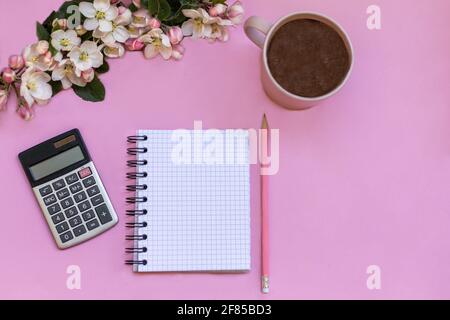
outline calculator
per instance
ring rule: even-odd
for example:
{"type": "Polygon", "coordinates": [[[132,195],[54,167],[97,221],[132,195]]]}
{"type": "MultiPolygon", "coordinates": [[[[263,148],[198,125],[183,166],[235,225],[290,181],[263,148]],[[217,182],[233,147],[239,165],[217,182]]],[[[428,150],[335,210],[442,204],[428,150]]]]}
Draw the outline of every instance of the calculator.
{"type": "Polygon", "coordinates": [[[69,248],[94,237],[104,232],[117,224],[118,218],[95,166],[91,159],[85,144],[78,129],[74,129],[44,142],[19,154],[20,161],[57,245],[61,249],[69,248]]]}

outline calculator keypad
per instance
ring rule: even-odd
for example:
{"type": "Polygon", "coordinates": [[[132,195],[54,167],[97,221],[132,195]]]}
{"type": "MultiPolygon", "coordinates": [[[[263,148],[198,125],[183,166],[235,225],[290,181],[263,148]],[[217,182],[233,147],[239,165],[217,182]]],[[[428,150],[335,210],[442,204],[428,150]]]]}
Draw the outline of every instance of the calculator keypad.
{"type": "Polygon", "coordinates": [[[57,200],[55,195],[53,194],[43,199],[44,202],[47,206],[52,204],[56,202],[57,200]]]}
{"type": "Polygon", "coordinates": [[[43,201],[59,235],[62,243],[68,242],[99,227],[112,221],[113,219],[95,178],[92,174],[92,169],[88,167],[76,173],[71,174],[39,189],[39,193],[43,197],[43,201]]]}
{"type": "Polygon", "coordinates": [[[78,193],[79,191],[83,190],[82,184],[78,182],[78,183],[71,185],[70,188],[72,194],[78,193]]]}
{"type": "Polygon", "coordinates": [[[94,186],[88,189],[87,190],[88,195],[91,197],[99,193],[100,193],[100,191],[98,187],[96,186],[94,186]]]}
{"type": "Polygon", "coordinates": [[[77,211],[76,207],[72,207],[70,208],[65,211],[65,215],[67,218],[71,218],[76,215],[78,214],[78,209],[77,211]]]}
{"type": "Polygon", "coordinates": [[[69,185],[79,180],[78,177],[79,176],[75,173],[73,174],[72,174],[66,177],[65,179],[68,185],[69,183],[69,185]]]}
{"type": "Polygon", "coordinates": [[[94,177],[90,177],[88,178],[83,180],[83,185],[87,188],[91,187],[91,186],[95,185],[95,181],[94,177]]]}
{"type": "Polygon", "coordinates": [[[39,190],[40,193],[43,197],[48,195],[52,193],[52,189],[50,185],[47,185],[40,189],[39,190]]]}
{"type": "Polygon", "coordinates": [[[52,184],[53,187],[55,191],[56,191],[66,186],[66,185],[63,179],[61,179],[57,181],[52,184]]]}
{"type": "Polygon", "coordinates": [[[81,224],[82,222],[81,218],[82,217],[79,216],[75,217],[69,220],[69,223],[71,227],[75,227],[81,224]]]}
{"type": "Polygon", "coordinates": [[[61,200],[67,198],[70,194],[69,190],[66,188],[56,192],[58,199],[61,200]]]}
{"type": "Polygon", "coordinates": [[[66,209],[74,205],[74,200],[73,202],[72,198],[68,198],[61,201],[62,208],[65,209],[66,209]]]}
{"type": "Polygon", "coordinates": [[[63,243],[65,243],[73,239],[74,238],[72,233],[69,231],[65,233],[61,235],[60,234],[60,238],[63,243]]]}
{"type": "Polygon", "coordinates": [[[59,204],[57,202],[56,204],[50,205],[47,209],[50,215],[52,215],[59,212],[60,210],[61,212],[61,208],[59,204]]]}
{"type": "Polygon", "coordinates": [[[95,210],[102,224],[105,224],[111,221],[112,221],[112,217],[106,205],[107,204],[104,204],[100,206],[95,208],[95,210]]]}
{"type": "Polygon", "coordinates": [[[60,234],[69,230],[70,229],[68,224],[67,222],[63,222],[63,223],[58,224],[56,227],[57,232],[60,234]]]}
{"type": "Polygon", "coordinates": [[[77,203],[78,203],[87,199],[87,196],[85,192],[83,191],[79,193],[74,195],[74,198],[77,203]]]}

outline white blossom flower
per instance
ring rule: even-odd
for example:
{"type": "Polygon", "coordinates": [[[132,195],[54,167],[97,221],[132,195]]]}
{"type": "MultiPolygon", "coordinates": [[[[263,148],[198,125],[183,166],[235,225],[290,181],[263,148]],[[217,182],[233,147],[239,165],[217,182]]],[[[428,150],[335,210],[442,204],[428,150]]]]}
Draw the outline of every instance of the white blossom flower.
{"type": "Polygon", "coordinates": [[[37,43],[33,44],[26,47],[23,52],[23,56],[25,60],[26,67],[33,67],[42,71],[46,71],[52,68],[54,64],[54,62],[50,52],[48,51],[49,47],[49,43],[46,41],[40,41],[37,43]]]}
{"type": "Polygon", "coordinates": [[[109,45],[106,45],[103,51],[106,56],[110,58],[118,58],[122,57],[125,53],[125,47],[120,43],[113,43],[109,45]]]}
{"type": "Polygon", "coordinates": [[[61,81],[63,88],[66,89],[72,87],[72,84],[82,87],[86,86],[87,82],[80,76],[82,75],[77,75],[75,71],[75,67],[72,61],[68,59],[63,59],[53,71],[52,74],[52,81],[61,81]]]}
{"type": "Polygon", "coordinates": [[[155,58],[159,53],[166,60],[170,59],[172,52],[172,48],[169,37],[159,28],[156,29],[153,29],[144,35],[139,38],[140,41],[146,44],[145,51],[144,49],[144,54],[147,59],[155,58]]]}
{"type": "Polygon", "coordinates": [[[28,68],[22,76],[21,81],[20,94],[25,100],[28,106],[32,106],[36,102],[39,104],[46,104],[52,96],[52,87],[48,83],[51,79],[50,75],[43,71],[32,68],[28,68]]]}
{"type": "Polygon", "coordinates": [[[224,26],[219,24],[213,24],[211,25],[212,29],[211,34],[209,39],[207,39],[211,42],[218,40],[222,42],[224,42],[228,41],[229,35],[227,27],[224,26]]]}
{"type": "Polygon", "coordinates": [[[80,45],[81,41],[76,32],[77,31],[71,30],[64,31],[62,30],[57,30],[51,34],[51,39],[52,37],[51,43],[54,48],[59,51],[61,50],[64,51],[69,51],[73,49],[73,47],[80,45]]]}
{"type": "Polygon", "coordinates": [[[191,19],[184,22],[182,26],[183,34],[186,36],[191,36],[195,39],[202,38],[209,38],[211,34],[212,30],[211,24],[216,23],[220,20],[218,17],[211,17],[205,9],[201,8],[197,10],[191,9],[186,9],[182,10],[183,15],[191,19]]]}
{"type": "Polygon", "coordinates": [[[242,21],[244,17],[244,9],[240,1],[236,1],[234,4],[229,7],[228,7],[226,15],[231,20],[234,25],[240,24],[242,21]]]}
{"type": "Polygon", "coordinates": [[[69,52],[68,56],[73,63],[76,68],[77,75],[80,75],[82,71],[86,71],[92,68],[96,68],[100,67],[103,63],[103,55],[101,52],[102,47],[98,47],[96,43],[92,41],[84,41],[80,47],[75,47],[69,52]]]}
{"type": "Polygon", "coordinates": [[[106,44],[110,46],[117,42],[121,43],[125,43],[130,37],[130,33],[125,26],[127,26],[131,23],[132,19],[132,13],[128,8],[123,10],[119,10],[119,14],[116,18],[112,23],[112,30],[109,32],[103,32],[98,29],[94,30],[93,36],[102,40],[106,44]]]}
{"type": "Polygon", "coordinates": [[[102,32],[111,32],[113,29],[113,22],[118,15],[118,8],[115,6],[110,4],[110,0],[94,0],[94,3],[86,2],[81,2],[79,6],[80,12],[87,18],[84,23],[85,30],[96,30],[97,28],[102,32]]]}

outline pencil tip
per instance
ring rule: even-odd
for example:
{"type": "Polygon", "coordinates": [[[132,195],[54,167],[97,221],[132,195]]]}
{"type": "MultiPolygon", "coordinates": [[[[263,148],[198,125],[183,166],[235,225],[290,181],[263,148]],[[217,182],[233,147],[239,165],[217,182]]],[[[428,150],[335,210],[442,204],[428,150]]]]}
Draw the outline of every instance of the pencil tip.
{"type": "Polygon", "coordinates": [[[262,127],[260,128],[264,129],[268,129],[269,126],[268,123],[267,117],[265,113],[264,112],[262,123],[262,127]]]}

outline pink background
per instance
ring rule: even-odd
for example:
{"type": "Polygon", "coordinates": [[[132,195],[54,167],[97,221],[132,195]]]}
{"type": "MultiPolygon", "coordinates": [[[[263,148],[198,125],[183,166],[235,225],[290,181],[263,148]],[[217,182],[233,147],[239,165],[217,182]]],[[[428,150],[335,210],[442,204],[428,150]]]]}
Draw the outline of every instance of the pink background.
{"type": "MultiPolygon", "coordinates": [[[[35,119],[28,124],[15,115],[13,100],[7,112],[0,114],[0,161],[2,168],[0,183],[0,298],[57,298],[70,299],[93,298],[158,299],[162,298],[261,299],[360,298],[364,299],[397,298],[450,298],[450,89],[449,1],[363,0],[302,0],[243,0],[248,15],[260,15],[271,20],[296,10],[312,10],[331,16],[342,24],[352,38],[356,57],[354,72],[348,84],[338,96],[314,109],[303,112],[287,111],[273,104],[264,94],[259,82],[259,49],[247,40],[241,27],[234,30],[229,43],[213,45],[186,40],[186,54],[183,62],[146,61],[139,53],[126,55],[126,59],[111,62],[111,72],[101,77],[107,88],[107,101],[96,104],[84,103],[71,92],[60,93],[48,106],[39,108],[35,119]],[[206,128],[259,128],[263,112],[267,113],[271,126],[281,130],[280,172],[271,179],[271,233],[272,255],[271,294],[265,297],[259,292],[260,242],[259,182],[256,167],[252,167],[252,272],[241,275],[176,274],[133,274],[125,264],[125,209],[126,137],[138,128],[159,129],[192,128],[194,120],[202,120],[206,128]],[[66,251],[57,250],[18,161],[17,154],[27,148],[74,127],[81,130],[121,219],[118,226],[96,239],[66,251]],[[382,31],[369,31],[366,26],[366,8],[375,2],[382,8],[382,31]],[[366,268],[374,263],[382,269],[382,290],[369,291],[366,286],[366,268]],[[73,264],[82,269],[82,290],[66,289],[66,267],[73,264]]],[[[9,56],[35,40],[34,24],[63,2],[47,0],[0,0],[0,65],[6,65],[9,56]]]]}

